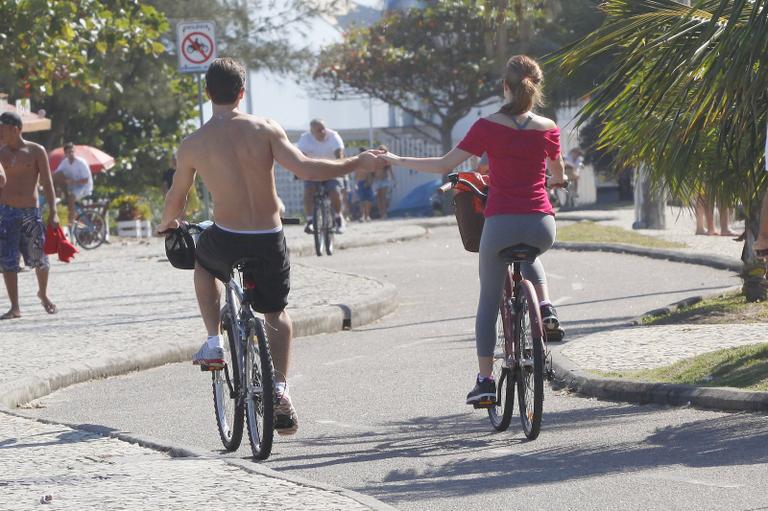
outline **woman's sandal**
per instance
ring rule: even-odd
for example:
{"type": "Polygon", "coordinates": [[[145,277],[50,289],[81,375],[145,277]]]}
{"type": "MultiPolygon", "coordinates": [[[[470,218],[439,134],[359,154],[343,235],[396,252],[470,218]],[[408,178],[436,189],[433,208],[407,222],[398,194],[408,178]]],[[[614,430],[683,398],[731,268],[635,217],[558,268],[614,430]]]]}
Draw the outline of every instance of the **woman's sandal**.
{"type": "Polygon", "coordinates": [[[4,320],[17,319],[21,317],[20,313],[14,313],[13,311],[9,311],[4,314],[0,316],[0,320],[4,320]]]}

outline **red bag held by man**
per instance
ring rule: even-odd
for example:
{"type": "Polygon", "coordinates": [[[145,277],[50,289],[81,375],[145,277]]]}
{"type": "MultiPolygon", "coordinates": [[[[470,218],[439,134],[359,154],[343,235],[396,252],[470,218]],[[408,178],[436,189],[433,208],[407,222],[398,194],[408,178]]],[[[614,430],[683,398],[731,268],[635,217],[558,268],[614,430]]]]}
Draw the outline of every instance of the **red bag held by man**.
{"type": "Polygon", "coordinates": [[[48,224],[46,231],[44,245],[44,252],[49,255],[58,254],[58,259],[63,262],[68,263],[72,260],[78,251],[74,245],[67,239],[60,225],[55,227],[51,224],[48,224]]]}

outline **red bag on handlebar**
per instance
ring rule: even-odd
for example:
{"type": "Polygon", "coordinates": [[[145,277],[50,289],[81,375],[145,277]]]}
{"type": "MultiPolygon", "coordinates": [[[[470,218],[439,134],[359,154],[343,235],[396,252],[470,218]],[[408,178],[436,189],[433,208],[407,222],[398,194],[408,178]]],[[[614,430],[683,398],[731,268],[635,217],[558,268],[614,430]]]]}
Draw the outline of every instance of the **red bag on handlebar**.
{"type": "MultiPolygon", "coordinates": [[[[453,187],[454,195],[453,199],[454,209],[461,237],[465,250],[472,252],[479,252],[480,243],[484,222],[485,197],[479,197],[473,189],[460,181],[453,187]]],[[[488,175],[482,175],[476,172],[460,172],[458,180],[465,180],[470,182],[480,191],[487,194],[488,186],[488,175]]]]}

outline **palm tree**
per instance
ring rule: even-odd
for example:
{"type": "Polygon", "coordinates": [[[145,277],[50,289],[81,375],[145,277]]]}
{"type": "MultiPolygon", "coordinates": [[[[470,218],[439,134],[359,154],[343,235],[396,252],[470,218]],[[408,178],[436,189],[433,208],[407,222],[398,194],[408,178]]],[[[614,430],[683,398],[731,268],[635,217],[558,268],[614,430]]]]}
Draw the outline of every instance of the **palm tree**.
{"type": "Polygon", "coordinates": [[[580,117],[582,122],[597,114],[607,121],[601,135],[601,145],[617,148],[620,160],[629,163],[645,162],[654,182],[681,197],[688,197],[702,189],[724,200],[743,203],[746,214],[745,246],[742,253],[744,293],[749,301],[767,298],[763,266],[754,256],[753,245],[758,229],[760,198],[768,180],[762,164],[768,108],[768,3],[764,0],[693,0],[692,7],[673,0],[606,0],[601,7],[606,14],[606,21],[600,29],[554,56],[566,72],[573,72],[577,67],[607,54],[615,57],[606,78],[593,92],[580,117]]]}

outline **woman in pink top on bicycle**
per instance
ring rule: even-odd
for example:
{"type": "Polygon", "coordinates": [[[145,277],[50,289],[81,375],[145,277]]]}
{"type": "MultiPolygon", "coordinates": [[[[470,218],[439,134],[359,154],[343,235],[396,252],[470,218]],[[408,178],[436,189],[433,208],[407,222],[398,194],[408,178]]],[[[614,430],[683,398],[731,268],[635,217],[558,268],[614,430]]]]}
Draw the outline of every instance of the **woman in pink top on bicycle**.
{"type": "MultiPolygon", "coordinates": [[[[520,55],[508,59],[502,88],[506,102],[498,112],[476,121],[462,141],[445,156],[430,158],[410,158],[389,154],[382,156],[392,164],[424,172],[447,174],[470,157],[487,154],[489,163],[489,192],[484,214],[486,218],[479,251],[480,294],[475,327],[479,372],[475,386],[467,397],[467,404],[496,400],[496,385],[492,376],[493,358],[496,341],[496,321],[507,266],[498,251],[513,245],[523,243],[538,248],[542,254],[554,244],[556,230],[553,210],[546,189],[546,169],[552,172],[552,185],[565,184],[564,165],[560,150],[560,131],[552,120],[534,114],[532,110],[542,104],[542,90],[543,73],[536,61],[526,56],[520,55]]],[[[545,272],[539,259],[535,263],[522,265],[524,276],[533,283],[540,300],[541,315],[549,340],[561,339],[564,333],[560,327],[556,312],[550,301],[545,272]]]]}

